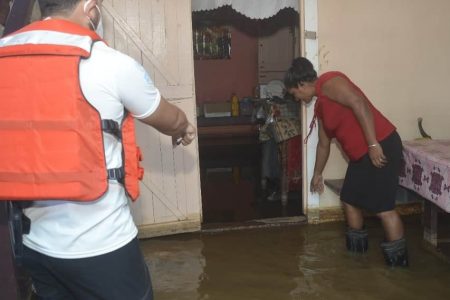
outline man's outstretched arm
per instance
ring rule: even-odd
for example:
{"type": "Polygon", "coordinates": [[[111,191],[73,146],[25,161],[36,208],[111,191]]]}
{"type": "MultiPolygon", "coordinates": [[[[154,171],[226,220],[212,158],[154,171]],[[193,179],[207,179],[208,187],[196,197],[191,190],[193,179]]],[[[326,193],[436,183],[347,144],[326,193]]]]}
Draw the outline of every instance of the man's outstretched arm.
{"type": "Polygon", "coordinates": [[[156,110],[150,116],[139,120],[142,122],[153,127],[162,133],[171,136],[175,138],[175,139],[182,138],[181,143],[184,145],[188,145],[195,139],[196,135],[196,130],[194,126],[190,124],[184,112],[180,109],[166,100],[161,98],[160,104],[156,110]]]}

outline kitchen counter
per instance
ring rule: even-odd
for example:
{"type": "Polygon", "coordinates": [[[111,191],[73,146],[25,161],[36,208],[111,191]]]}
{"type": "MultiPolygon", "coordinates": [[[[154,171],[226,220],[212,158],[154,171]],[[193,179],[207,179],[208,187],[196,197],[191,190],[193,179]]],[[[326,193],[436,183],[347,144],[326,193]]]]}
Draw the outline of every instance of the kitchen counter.
{"type": "Polygon", "coordinates": [[[242,137],[250,138],[253,142],[257,142],[259,130],[259,126],[257,123],[253,122],[251,116],[239,116],[237,117],[219,117],[211,118],[199,117],[197,118],[198,134],[200,141],[207,139],[226,139],[233,138],[235,143],[239,143],[242,137]]]}
{"type": "Polygon", "coordinates": [[[212,117],[208,118],[202,116],[197,118],[197,121],[198,127],[220,126],[223,125],[235,125],[252,124],[252,117],[250,116],[225,117],[212,117]]]}
{"type": "Polygon", "coordinates": [[[258,157],[259,150],[259,125],[252,122],[251,116],[241,116],[237,117],[219,117],[209,118],[201,117],[197,118],[200,159],[202,167],[208,167],[220,165],[222,167],[228,166],[230,167],[242,165],[249,163],[254,158],[258,157]]]}

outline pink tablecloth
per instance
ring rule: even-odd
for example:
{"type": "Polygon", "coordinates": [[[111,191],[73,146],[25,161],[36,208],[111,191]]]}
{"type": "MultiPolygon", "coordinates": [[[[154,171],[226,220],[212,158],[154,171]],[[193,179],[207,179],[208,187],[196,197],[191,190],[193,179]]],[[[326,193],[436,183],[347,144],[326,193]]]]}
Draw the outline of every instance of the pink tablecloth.
{"type": "Polygon", "coordinates": [[[450,140],[415,140],[402,142],[404,147],[403,152],[404,159],[402,165],[399,181],[399,184],[418,193],[418,194],[439,206],[447,212],[450,212],[450,140]]]}

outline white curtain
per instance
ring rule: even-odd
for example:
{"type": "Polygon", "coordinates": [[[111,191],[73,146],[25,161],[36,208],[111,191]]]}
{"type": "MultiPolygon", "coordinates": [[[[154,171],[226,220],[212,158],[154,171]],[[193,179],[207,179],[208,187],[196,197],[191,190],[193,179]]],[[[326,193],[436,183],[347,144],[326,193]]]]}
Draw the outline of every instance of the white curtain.
{"type": "Polygon", "coordinates": [[[192,11],[201,11],[217,9],[217,8],[228,5],[238,12],[252,19],[263,19],[271,17],[277,14],[281,10],[285,8],[294,8],[298,13],[299,9],[299,0],[192,0],[192,11]]]}

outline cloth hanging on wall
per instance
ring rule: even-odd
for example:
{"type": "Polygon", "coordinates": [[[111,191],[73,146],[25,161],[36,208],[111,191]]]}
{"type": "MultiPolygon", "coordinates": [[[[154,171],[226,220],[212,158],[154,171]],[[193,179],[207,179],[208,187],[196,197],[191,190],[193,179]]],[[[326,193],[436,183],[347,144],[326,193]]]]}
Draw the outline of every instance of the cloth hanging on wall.
{"type": "Polygon", "coordinates": [[[223,6],[231,6],[235,10],[240,13],[252,19],[265,19],[271,17],[275,15],[281,10],[285,8],[292,8],[298,12],[299,10],[299,0],[192,0],[192,11],[194,12],[198,11],[213,10],[223,6]]]}

